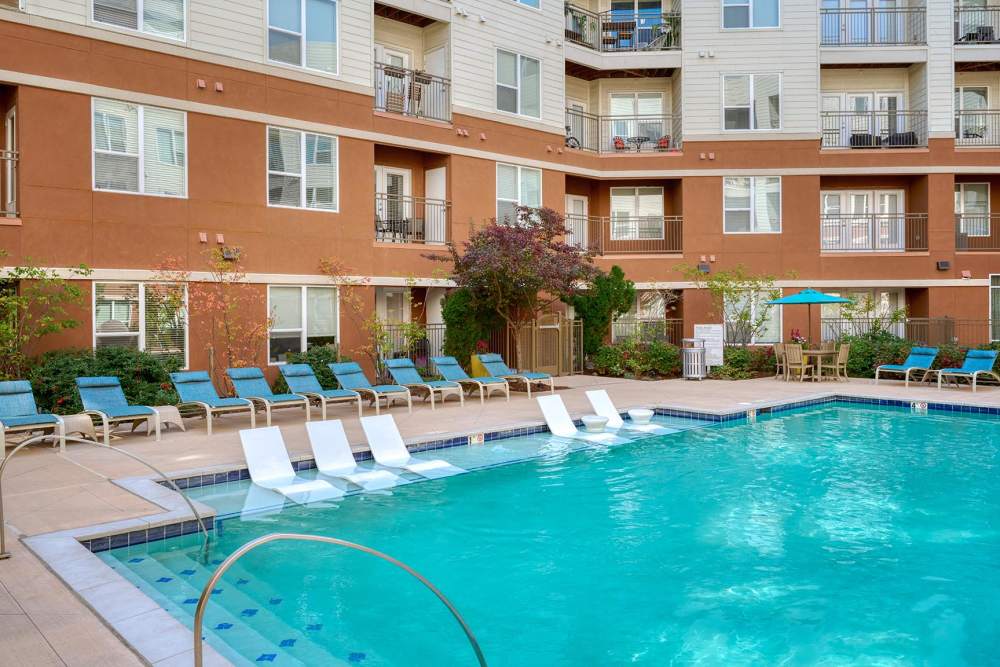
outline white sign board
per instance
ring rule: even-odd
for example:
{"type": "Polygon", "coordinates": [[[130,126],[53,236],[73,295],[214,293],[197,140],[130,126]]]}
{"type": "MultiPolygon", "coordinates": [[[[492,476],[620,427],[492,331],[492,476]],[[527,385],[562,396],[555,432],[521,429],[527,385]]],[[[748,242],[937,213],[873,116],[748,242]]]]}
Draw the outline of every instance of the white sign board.
{"type": "Polygon", "coordinates": [[[724,335],[724,326],[721,324],[694,324],[694,338],[704,339],[705,346],[706,366],[710,367],[723,365],[724,335]]]}

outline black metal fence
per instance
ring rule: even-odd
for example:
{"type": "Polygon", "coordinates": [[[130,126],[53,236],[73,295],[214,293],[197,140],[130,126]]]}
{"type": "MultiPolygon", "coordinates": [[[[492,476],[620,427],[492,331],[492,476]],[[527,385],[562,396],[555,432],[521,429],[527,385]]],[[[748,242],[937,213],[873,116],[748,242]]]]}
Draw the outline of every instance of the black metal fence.
{"type": "Polygon", "coordinates": [[[450,203],[444,200],[380,193],[375,194],[375,235],[378,242],[444,244],[448,239],[448,218],[450,203]]]}
{"type": "Polygon", "coordinates": [[[566,147],[605,153],[636,153],[666,152],[680,150],[682,143],[682,133],[681,116],[672,114],[614,115],[595,115],[576,109],[566,109],[566,147]]]}
{"type": "Polygon", "coordinates": [[[923,251],[928,249],[927,226],[928,214],[916,213],[882,214],[871,213],[867,214],[825,214],[821,216],[821,251],[826,252],[868,252],[923,251]]]}
{"type": "Polygon", "coordinates": [[[663,342],[680,346],[683,336],[683,319],[651,318],[621,318],[614,321],[611,328],[611,338],[613,342],[635,338],[646,342],[655,341],[663,342]]]}
{"type": "Polygon", "coordinates": [[[875,46],[898,45],[920,45],[926,43],[926,8],[920,7],[883,8],[870,7],[868,8],[828,8],[820,9],[821,32],[821,45],[826,46],[875,46]]]}
{"type": "Polygon", "coordinates": [[[955,14],[955,31],[954,38],[956,43],[965,44],[992,43],[1000,42],[1000,6],[990,6],[986,7],[957,7],[955,14]]]}
{"type": "Polygon", "coordinates": [[[375,96],[374,106],[376,110],[435,120],[451,121],[450,79],[420,71],[403,68],[383,63],[375,63],[374,75],[375,81],[375,96]]]}
{"type": "Polygon", "coordinates": [[[956,112],[955,123],[955,144],[962,146],[1000,146],[1000,110],[966,110],[956,112]]]}
{"type": "Polygon", "coordinates": [[[876,331],[886,331],[892,334],[923,345],[939,345],[949,343],[973,347],[987,344],[1000,339],[1000,320],[970,320],[946,318],[908,318],[898,323],[879,318],[861,319],[822,318],[822,339],[826,341],[835,340],[851,335],[866,335],[876,331]]]}
{"type": "Polygon", "coordinates": [[[650,51],[681,49],[681,15],[677,12],[662,12],[654,10],[633,12],[629,11],[613,10],[598,13],[567,3],[564,8],[565,20],[565,38],[569,41],[601,52],[650,51]]]}
{"type": "Polygon", "coordinates": [[[821,111],[822,148],[845,148],[858,149],[927,147],[927,111],[902,110],[873,110],[869,111],[821,111]]]}

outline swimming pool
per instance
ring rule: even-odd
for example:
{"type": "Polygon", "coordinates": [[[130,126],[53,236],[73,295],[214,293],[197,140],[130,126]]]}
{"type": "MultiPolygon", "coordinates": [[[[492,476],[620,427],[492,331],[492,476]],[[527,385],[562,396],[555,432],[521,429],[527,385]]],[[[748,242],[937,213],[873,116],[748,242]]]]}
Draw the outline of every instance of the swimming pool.
{"type": "MultiPolygon", "coordinates": [[[[535,436],[425,453],[465,467],[494,466],[442,480],[404,485],[385,495],[357,495],[324,507],[288,507],[240,517],[247,483],[217,485],[192,492],[225,513],[209,558],[216,563],[251,538],[278,531],[327,534],[373,546],[414,566],[451,598],[474,630],[491,665],[703,664],[718,665],[780,664],[985,665],[995,660],[1000,630],[1000,479],[997,417],[907,411],[836,403],[764,416],[755,423],[716,424],[602,449],[535,436]]],[[[472,651],[447,611],[421,585],[383,562],[322,544],[277,543],[266,546],[239,561],[214,592],[206,617],[207,641],[233,661],[250,664],[468,665],[472,651]]],[[[99,553],[100,557],[189,626],[198,595],[215,564],[201,565],[197,535],[99,553]]],[[[674,419],[677,427],[706,425],[674,419]]]]}

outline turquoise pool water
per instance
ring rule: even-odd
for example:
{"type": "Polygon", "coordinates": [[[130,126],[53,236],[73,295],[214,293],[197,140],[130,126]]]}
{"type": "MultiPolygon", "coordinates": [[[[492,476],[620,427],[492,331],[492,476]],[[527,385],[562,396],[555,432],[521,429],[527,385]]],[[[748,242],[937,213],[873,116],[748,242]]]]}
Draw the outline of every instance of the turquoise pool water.
{"type": "MultiPolygon", "coordinates": [[[[247,483],[201,488],[196,494],[234,516],[224,521],[210,558],[217,561],[254,536],[279,531],[327,534],[371,545],[409,563],[440,587],[463,613],[482,644],[490,665],[995,665],[1000,658],[1000,419],[833,404],[762,417],[756,424],[709,425],[673,420],[678,432],[605,449],[536,436],[426,453],[466,467],[516,461],[443,480],[408,484],[385,495],[357,495],[325,507],[287,507],[240,518],[247,483]]],[[[246,664],[371,665],[470,665],[474,657],[460,630],[437,600],[412,579],[376,559],[319,544],[270,544],[244,558],[222,581],[207,612],[206,637],[229,658],[246,664]]],[[[198,593],[210,573],[198,560],[198,538],[191,536],[101,553],[101,557],[189,625],[198,593]]]]}

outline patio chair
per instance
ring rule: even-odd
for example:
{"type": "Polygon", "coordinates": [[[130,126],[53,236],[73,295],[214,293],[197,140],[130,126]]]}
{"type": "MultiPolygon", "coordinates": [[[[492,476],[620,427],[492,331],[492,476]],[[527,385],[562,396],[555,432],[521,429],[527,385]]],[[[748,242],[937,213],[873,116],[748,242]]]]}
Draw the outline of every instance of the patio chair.
{"type": "Polygon", "coordinates": [[[919,374],[921,379],[925,379],[938,353],[938,348],[913,347],[903,364],[888,364],[877,366],[875,373],[875,384],[878,384],[881,375],[885,373],[902,374],[904,378],[904,386],[908,386],[910,379],[916,379],[915,375],[919,374]]]}
{"type": "Polygon", "coordinates": [[[557,437],[578,439],[596,443],[611,444],[625,441],[610,433],[588,433],[577,428],[566,408],[561,396],[557,395],[541,396],[536,398],[550,432],[557,437]]]}
{"type": "Polygon", "coordinates": [[[331,363],[327,365],[333,373],[342,388],[358,392],[362,396],[368,398],[375,406],[377,416],[380,411],[380,400],[385,399],[387,410],[393,400],[406,400],[408,411],[412,413],[412,398],[408,388],[398,385],[372,385],[356,362],[343,362],[341,363],[331,363]]]}
{"type": "Polygon", "coordinates": [[[306,421],[310,421],[310,400],[305,396],[293,393],[285,394],[274,394],[259,368],[249,367],[245,368],[228,368],[226,373],[232,383],[238,397],[249,400],[257,409],[263,408],[266,416],[266,425],[271,426],[272,409],[276,407],[296,407],[300,405],[305,408],[306,421]]]}
{"type": "Polygon", "coordinates": [[[947,368],[929,372],[937,375],[938,389],[942,387],[942,381],[946,378],[958,386],[960,379],[970,380],[973,392],[977,391],[977,384],[980,376],[989,377],[1000,383],[1000,375],[993,370],[998,354],[996,350],[969,350],[966,355],[961,368],[947,368]]]}
{"type": "Polygon", "coordinates": [[[787,372],[785,364],[785,353],[784,344],[780,343],[774,343],[773,347],[776,365],[776,372],[774,377],[785,376],[787,379],[787,372]]]}
{"type": "Polygon", "coordinates": [[[362,414],[362,402],[361,395],[355,391],[344,389],[323,389],[315,375],[311,366],[307,364],[285,364],[280,367],[280,371],[290,390],[296,394],[301,395],[318,402],[321,408],[321,418],[325,420],[327,416],[327,403],[356,402],[359,418],[362,414]]]}
{"type": "Polygon", "coordinates": [[[384,364],[395,382],[413,392],[424,395],[425,399],[430,398],[432,410],[435,409],[435,394],[440,395],[442,404],[450,394],[458,397],[460,405],[464,406],[464,394],[462,388],[458,383],[446,380],[427,381],[422,378],[412,360],[408,358],[397,358],[395,359],[383,359],[384,364]]]}
{"type": "Polygon", "coordinates": [[[543,386],[548,385],[550,393],[554,393],[554,379],[548,373],[528,372],[517,372],[508,367],[499,354],[490,353],[478,355],[479,360],[492,377],[500,377],[524,384],[528,394],[528,398],[531,398],[531,385],[535,384],[543,386]]]}
{"type": "Polygon", "coordinates": [[[677,431],[655,424],[636,424],[631,421],[625,422],[606,390],[590,390],[585,393],[596,415],[608,418],[606,428],[616,430],[623,429],[645,433],[660,434],[668,434],[677,431]]]}
{"type": "Polygon", "coordinates": [[[156,441],[161,440],[161,425],[159,415],[153,407],[138,405],[129,405],[117,377],[109,376],[75,378],[75,382],[86,414],[98,417],[102,426],[104,445],[110,445],[110,426],[122,423],[152,422],[156,441]]]}
{"type": "Polygon", "coordinates": [[[448,381],[455,382],[462,386],[469,394],[478,388],[481,405],[487,396],[497,391],[503,392],[508,402],[510,399],[510,392],[509,385],[506,379],[497,377],[486,377],[470,378],[454,357],[450,356],[439,356],[430,358],[438,373],[448,381]]]}
{"type": "Polygon", "coordinates": [[[367,491],[384,490],[409,481],[387,470],[362,470],[358,467],[341,420],[335,419],[326,421],[310,422],[305,425],[317,468],[321,475],[345,480],[367,491]]]}
{"type": "Polygon", "coordinates": [[[798,374],[798,378],[801,383],[806,377],[814,377],[815,366],[807,362],[803,356],[802,345],[798,344],[786,344],[784,348],[785,355],[786,381],[790,380],[794,374],[798,374]]]}
{"type": "Polygon", "coordinates": [[[388,468],[399,469],[430,479],[435,479],[468,472],[441,459],[427,460],[419,459],[411,455],[405,444],[392,416],[388,415],[362,417],[361,423],[373,457],[377,464],[388,468]]]}
{"type": "Polygon", "coordinates": [[[268,427],[240,430],[240,438],[250,476],[253,483],[265,489],[276,492],[297,503],[303,503],[344,497],[345,492],[323,480],[298,480],[287,452],[279,427],[275,426],[268,427]]]}
{"type": "Polygon", "coordinates": [[[211,435],[213,431],[213,418],[218,415],[234,412],[248,411],[250,416],[250,427],[255,429],[256,423],[255,407],[249,399],[230,397],[225,398],[219,397],[215,387],[206,371],[192,371],[190,372],[172,372],[170,376],[181,402],[178,407],[194,407],[204,411],[206,420],[207,435],[211,435]]]}
{"type": "Polygon", "coordinates": [[[6,433],[27,432],[52,429],[54,438],[58,443],[61,451],[65,451],[65,426],[61,417],[54,414],[38,412],[30,382],[22,380],[0,382],[0,458],[2,458],[6,441],[6,433]]]}
{"type": "Polygon", "coordinates": [[[837,356],[829,363],[821,365],[821,371],[829,369],[833,371],[832,377],[836,380],[841,381],[846,381],[849,379],[847,373],[847,364],[849,359],[850,347],[849,343],[843,343],[837,350],[837,356]]]}

